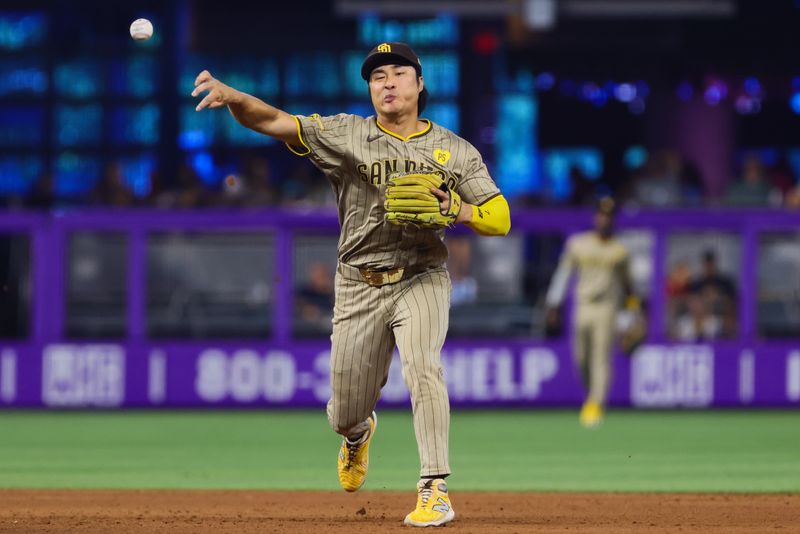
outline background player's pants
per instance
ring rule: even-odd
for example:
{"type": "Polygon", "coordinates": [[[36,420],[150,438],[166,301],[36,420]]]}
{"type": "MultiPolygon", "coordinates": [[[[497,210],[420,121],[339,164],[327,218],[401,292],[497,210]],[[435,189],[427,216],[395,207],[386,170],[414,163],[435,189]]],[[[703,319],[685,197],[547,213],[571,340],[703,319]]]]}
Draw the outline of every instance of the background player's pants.
{"type": "Polygon", "coordinates": [[[611,354],[613,343],[616,320],[617,308],[616,304],[594,303],[587,303],[579,302],[577,308],[575,329],[573,343],[573,352],[576,363],[588,392],[587,401],[594,401],[602,406],[606,404],[611,378],[611,354]]]}
{"type": "Polygon", "coordinates": [[[421,476],[450,474],[448,455],[449,423],[449,401],[439,355],[448,329],[451,283],[445,268],[431,269],[396,283],[377,287],[368,286],[356,268],[341,263],[337,269],[331,357],[331,381],[332,395],[327,408],[329,421],[334,431],[345,436],[357,436],[368,428],[367,419],[371,413],[388,378],[389,367],[395,344],[399,347],[404,379],[411,395],[414,425],[421,466],[421,476]]]}

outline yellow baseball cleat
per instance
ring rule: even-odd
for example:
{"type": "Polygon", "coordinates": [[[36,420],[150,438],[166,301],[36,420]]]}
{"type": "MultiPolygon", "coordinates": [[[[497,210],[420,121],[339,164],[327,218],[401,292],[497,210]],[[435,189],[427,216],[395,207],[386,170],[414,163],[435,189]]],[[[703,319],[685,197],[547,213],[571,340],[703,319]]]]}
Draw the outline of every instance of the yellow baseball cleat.
{"type": "Polygon", "coordinates": [[[440,526],[453,520],[455,515],[451,505],[446,484],[443,479],[423,479],[417,484],[418,496],[415,510],[408,514],[404,521],[404,525],[419,527],[440,526]]]}
{"type": "Polygon", "coordinates": [[[363,486],[367,474],[369,462],[369,446],[375,432],[377,424],[377,416],[374,410],[369,418],[369,429],[361,439],[356,443],[349,443],[347,439],[343,439],[338,458],[338,474],[341,487],[348,492],[355,492],[363,486]]]}
{"type": "Polygon", "coordinates": [[[579,418],[581,425],[587,428],[594,428],[598,426],[602,423],[604,412],[602,406],[596,402],[592,401],[586,401],[582,407],[579,418]]]}

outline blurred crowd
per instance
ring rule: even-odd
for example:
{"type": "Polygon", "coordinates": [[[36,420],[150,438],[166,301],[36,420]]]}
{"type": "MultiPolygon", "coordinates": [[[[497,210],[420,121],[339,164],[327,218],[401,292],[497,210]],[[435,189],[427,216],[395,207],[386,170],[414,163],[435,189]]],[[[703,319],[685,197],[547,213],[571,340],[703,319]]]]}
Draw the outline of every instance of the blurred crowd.
{"type": "Polygon", "coordinates": [[[726,182],[715,188],[710,187],[697,166],[675,150],[656,150],[649,153],[640,165],[622,169],[607,169],[606,174],[595,178],[587,176],[578,165],[573,165],[568,172],[568,193],[564,198],[556,199],[545,191],[523,195],[513,201],[518,205],[532,207],[559,205],[578,207],[593,207],[600,197],[612,196],[618,199],[623,206],[630,208],[697,208],[713,206],[736,208],[784,209],[800,210],[800,184],[787,161],[781,160],[771,165],[766,164],[760,154],[756,152],[746,154],[726,182]]]}
{"type": "Polygon", "coordinates": [[[123,208],[138,207],[153,207],[163,209],[226,208],[255,208],[271,206],[300,207],[335,207],[335,201],[331,185],[308,161],[300,160],[281,173],[274,172],[269,158],[265,156],[244,157],[239,167],[217,180],[204,180],[192,166],[185,162],[180,166],[174,179],[168,181],[158,169],[150,174],[148,190],[144,195],[136,195],[119,161],[113,161],[106,165],[98,184],[85,194],[65,197],[56,193],[52,177],[46,174],[40,178],[28,196],[5,198],[7,207],[29,207],[37,209],[47,209],[92,206],[106,206],[123,208]]]}
{"type": "Polygon", "coordinates": [[[641,168],[633,173],[623,192],[624,201],[645,207],[698,206],[713,204],[726,207],[777,208],[784,206],[791,209],[800,208],[800,184],[796,183],[791,169],[786,161],[780,161],[769,167],[758,153],[749,153],[744,156],[736,174],[726,183],[722,195],[716,198],[711,196],[697,168],[674,151],[655,152],[641,168]]]}
{"type": "MultiPolygon", "coordinates": [[[[178,208],[241,207],[285,206],[290,207],[335,207],[335,201],[330,184],[308,161],[300,159],[285,160],[281,157],[251,154],[244,157],[235,165],[215,169],[216,177],[204,179],[189,163],[182,163],[174,177],[165,177],[159,168],[150,174],[145,194],[136,195],[120,161],[112,161],[106,165],[98,184],[85,194],[65,196],[57,194],[51,175],[41,175],[28,195],[0,197],[0,201],[8,207],[44,209],[67,207],[93,206],[178,208]]],[[[540,192],[509,199],[513,205],[535,207],[544,205],[593,206],[600,196],[614,195],[624,206],[638,208],[692,208],[711,206],[800,210],[800,184],[785,159],[768,166],[757,152],[746,154],[730,179],[713,195],[696,165],[673,150],[651,151],[641,165],[621,171],[607,170],[607,176],[590,179],[575,165],[569,170],[568,195],[557,199],[540,192]]]]}
{"type": "Polygon", "coordinates": [[[322,332],[330,332],[334,302],[334,266],[320,261],[314,261],[304,267],[304,271],[300,277],[301,281],[295,292],[295,323],[298,334],[312,334],[322,332]]]}
{"type": "Polygon", "coordinates": [[[668,274],[666,288],[668,299],[668,321],[670,337],[677,340],[688,342],[696,342],[735,337],[737,327],[737,291],[733,278],[721,272],[718,268],[716,254],[713,250],[705,250],[702,255],[700,271],[693,274],[688,260],[678,260],[668,274]]]}

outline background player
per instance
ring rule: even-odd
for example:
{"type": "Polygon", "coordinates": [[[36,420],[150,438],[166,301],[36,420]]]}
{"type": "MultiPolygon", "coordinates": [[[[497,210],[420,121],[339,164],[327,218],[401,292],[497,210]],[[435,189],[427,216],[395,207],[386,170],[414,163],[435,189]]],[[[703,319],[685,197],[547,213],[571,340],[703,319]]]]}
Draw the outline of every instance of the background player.
{"type": "Polygon", "coordinates": [[[331,357],[331,396],[327,412],[333,430],[344,436],[338,462],[340,484],[347,491],[357,491],[366,480],[369,446],[378,424],[374,408],[387,377],[394,346],[398,346],[411,398],[421,469],[416,508],[405,519],[406,525],[435,526],[451,521],[454,515],[444,478],[448,475],[449,402],[439,356],[449,322],[450,280],[444,265],[447,256],[443,227],[462,222],[481,235],[505,235],[511,226],[508,204],[497,189],[475,147],[446,129],[419,118],[427,98],[420,60],[411,48],[402,43],[381,43],[368,54],[361,68],[377,116],[366,118],[342,114],[334,116],[294,116],[223,84],[205,70],[197,76],[193,97],[207,91],[196,110],[226,106],[241,125],[283,141],[298,155],[307,155],[331,182],[338,204],[340,228],[331,357]]]}
{"type": "Polygon", "coordinates": [[[553,277],[546,299],[548,308],[547,321],[550,328],[560,325],[561,319],[561,308],[572,271],[578,271],[577,296],[573,343],[573,354],[587,393],[580,415],[580,423],[587,427],[593,427],[601,424],[611,379],[611,355],[618,311],[625,296],[630,296],[630,306],[639,306],[632,294],[629,267],[629,253],[623,244],[614,237],[614,200],[605,197],[599,202],[594,221],[594,230],[573,235],[567,240],[557,269],[553,277]]]}

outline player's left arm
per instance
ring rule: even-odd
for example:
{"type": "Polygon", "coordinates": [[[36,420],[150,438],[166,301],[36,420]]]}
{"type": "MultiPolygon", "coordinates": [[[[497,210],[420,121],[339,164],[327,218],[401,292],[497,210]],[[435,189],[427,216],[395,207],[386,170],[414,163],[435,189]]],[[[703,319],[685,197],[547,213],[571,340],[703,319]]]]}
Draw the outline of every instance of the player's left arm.
{"type": "Polygon", "coordinates": [[[619,265],[619,274],[622,278],[622,287],[624,298],[623,308],[617,318],[617,326],[619,330],[619,343],[623,353],[629,357],[633,356],[636,350],[644,341],[647,335],[647,321],[642,311],[640,297],[636,295],[630,266],[630,253],[626,249],[624,257],[619,265]]]}
{"type": "Polygon", "coordinates": [[[468,209],[462,208],[462,212],[467,211],[463,222],[474,231],[480,235],[487,236],[504,236],[508,234],[511,226],[510,211],[508,203],[501,193],[480,205],[465,203],[468,209]]]}
{"type": "MultiPolygon", "coordinates": [[[[464,224],[480,235],[487,236],[506,236],[510,230],[511,224],[510,211],[508,203],[499,190],[489,174],[488,170],[479,153],[475,148],[468,144],[468,158],[460,182],[457,186],[457,193],[461,196],[462,204],[455,222],[464,224]]],[[[437,197],[444,203],[448,200],[448,193],[434,191],[437,197]]]]}
{"type": "MultiPolygon", "coordinates": [[[[503,195],[497,195],[479,206],[463,201],[459,212],[454,223],[459,224],[465,224],[481,236],[504,236],[508,234],[511,225],[509,205],[503,195]]],[[[431,191],[439,198],[442,211],[447,211],[449,207],[450,197],[448,193],[441,190],[432,188],[431,191]]]]}
{"type": "Polygon", "coordinates": [[[619,267],[619,274],[622,280],[622,286],[624,298],[624,308],[632,310],[639,310],[641,306],[640,298],[636,295],[632,279],[630,263],[630,253],[626,249],[624,258],[621,261],[619,267]]]}

